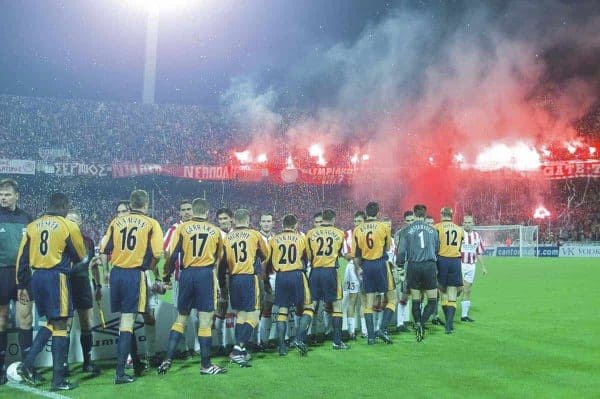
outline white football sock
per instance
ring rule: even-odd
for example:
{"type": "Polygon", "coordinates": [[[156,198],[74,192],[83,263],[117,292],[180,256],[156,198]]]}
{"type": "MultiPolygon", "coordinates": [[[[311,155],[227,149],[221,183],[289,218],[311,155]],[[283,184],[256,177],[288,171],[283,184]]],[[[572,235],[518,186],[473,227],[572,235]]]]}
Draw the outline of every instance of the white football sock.
{"type": "Polygon", "coordinates": [[[468,314],[471,302],[469,301],[462,301],[461,304],[461,317],[468,317],[468,314]]]}
{"type": "Polygon", "coordinates": [[[404,312],[402,307],[405,306],[399,303],[398,302],[396,310],[397,326],[400,326],[404,324],[404,312]]]}
{"type": "Polygon", "coordinates": [[[347,322],[348,330],[349,334],[354,335],[355,333],[355,324],[356,320],[355,317],[349,317],[348,319],[347,317],[347,322]]]}
{"type": "Polygon", "coordinates": [[[360,318],[361,322],[361,331],[362,335],[367,335],[368,331],[367,333],[366,321],[364,317],[364,316],[360,318]]]}
{"type": "Polygon", "coordinates": [[[261,343],[266,343],[269,341],[271,333],[272,320],[272,316],[270,314],[267,318],[263,316],[260,320],[259,329],[260,329],[259,338],[261,343]]]}

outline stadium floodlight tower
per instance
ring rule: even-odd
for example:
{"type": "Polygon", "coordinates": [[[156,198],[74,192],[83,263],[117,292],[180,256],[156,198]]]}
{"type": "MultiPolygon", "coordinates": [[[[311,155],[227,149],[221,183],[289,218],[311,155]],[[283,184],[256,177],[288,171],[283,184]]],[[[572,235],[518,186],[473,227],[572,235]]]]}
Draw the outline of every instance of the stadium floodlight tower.
{"type": "Polygon", "coordinates": [[[199,2],[199,0],[128,0],[135,6],[144,8],[147,12],[147,24],[145,44],[145,57],[143,87],[142,100],[143,104],[153,104],[155,100],[156,72],[157,58],[158,33],[159,17],[161,12],[179,9],[188,5],[199,2]]]}

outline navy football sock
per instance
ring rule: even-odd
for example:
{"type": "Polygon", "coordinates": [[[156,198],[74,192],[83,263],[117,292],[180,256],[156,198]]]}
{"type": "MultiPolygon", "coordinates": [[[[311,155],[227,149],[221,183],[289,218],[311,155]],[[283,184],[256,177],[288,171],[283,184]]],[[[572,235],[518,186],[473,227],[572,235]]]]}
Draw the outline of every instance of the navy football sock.
{"type": "Polygon", "coordinates": [[[33,331],[30,327],[30,329],[19,329],[18,334],[18,342],[21,349],[21,359],[24,360],[31,349],[33,338],[33,331]]]}
{"type": "Polygon", "coordinates": [[[437,300],[435,299],[429,299],[423,311],[422,318],[423,323],[424,323],[436,312],[437,308],[437,300]]]}
{"type": "Polygon", "coordinates": [[[242,343],[244,338],[243,329],[244,324],[238,323],[236,323],[235,326],[235,340],[238,345],[242,343]]]}
{"type": "Polygon", "coordinates": [[[167,346],[167,352],[166,359],[171,360],[174,358],[180,338],[182,335],[181,333],[177,331],[171,330],[170,333],[167,346]]]}
{"type": "Polygon", "coordinates": [[[5,358],[7,346],[7,333],[6,331],[2,331],[1,333],[0,331],[0,368],[4,367],[5,362],[5,358]]]}
{"type": "Polygon", "coordinates": [[[422,324],[421,313],[421,301],[412,300],[412,307],[411,309],[413,317],[415,324],[422,324]]]}
{"type": "Polygon", "coordinates": [[[300,318],[299,327],[298,325],[296,336],[296,340],[304,342],[311,322],[312,321],[312,317],[306,314],[305,314],[300,318]]]}
{"type": "Polygon", "coordinates": [[[364,315],[365,319],[365,323],[367,328],[367,334],[369,339],[375,339],[374,330],[373,313],[365,313],[364,315]]]}
{"type": "Polygon", "coordinates": [[[198,341],[200,346],[201,358],[201,366],[202,368],[206,368],[210,367],[211,364],[210,359],[210,353],[211,349],[212,337],[198,337],[198,341]]]}
{"type": "Polygon", "coordinates": [[[124,372],[127,358],[131,350],[132,340],[132,332],[120,331],[119,339],[117,347],[118,352],[117,354],[117,358],[116,373],[117,377],[123,376],[126,373],[124,372]]]}
{"type": "Polygon", "coordinates": [[[334,316],[332,319],[333,335],[333,343],[337,345],[340,345],[342,341],[342,317],[338,316],[334,316]]]}
{"type": "Polygon", "coordinates": [[[43,350],[52,335],[52,331],[45,326],[40,328],[37,334],[35,339],[32,344],[30,350],[23,361],[24,365],[28,367],[32,367],[38,354],[43,350]]]}
{"type": "Polygon", "coordinates": [[[89,364],[91,359],[92,341],[92,334],[90,330],[84,331],[82,329],[80,337],[80,342],[82,349],[83,357],[83,361],[84,365],[85,365],[89,364]]]}
{"type": "Polygon", "coordinates": [[[65,369],[64,365],[66,361],[68,341],[68,337],[62,336],[53,335],[52,340],[52,346],[53,372],[53,385],[59,384],[64,380],[65,376],[65,369]]]}
{"type": "Polygon", "coordinates": [[[287,325],[287,321],[277,321],[276,324],[276,329],[278,341],[278,343],[280,346],[285,344],[285,337],[287,325]]]}
{"type": "Polygon", "coordinates": [[[381,324],[380,329],[380,331],[385,332],[387,332],[387,328],[391,320],[393,315],[393,311],[391,309],[385,308],[383,312],[381,324]]]}

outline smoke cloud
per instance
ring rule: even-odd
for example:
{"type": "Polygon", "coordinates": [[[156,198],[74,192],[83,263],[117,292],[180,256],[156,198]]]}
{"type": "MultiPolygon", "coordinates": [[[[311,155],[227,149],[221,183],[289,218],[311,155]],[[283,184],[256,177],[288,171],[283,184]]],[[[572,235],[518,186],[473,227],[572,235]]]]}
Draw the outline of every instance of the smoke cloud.
{"type": "MultiPolygon", "coordinates": [[[[378,24],[368,24],[356,40],[337,44],[318,54],[302,57],[283,80],[261,90],[261,76],[244,77],[235,81],[223,99],[229,113],[255,146],[268,150],[271,137],[284,137],[287,145],[305,149],[317,141],[327,148],[337,145],[356,146],[369,151],[371,170],[378,170],[375,183],[369,170],[370,184],[356,183],[353,188],[357,197],[376,198],[393,208],[404,208],[416,202],[427,203],[433,210],[445,205],[456,205],[461,182],[472,177],[453,162],[455,154],[462,153],[466,164],[474,164],[478,155],[493,145],[538,147],[554,140],[568,141],[578,135],[573,126],[600,97],[600,34],[600,10],[596,2],[577,2],[576,6],[561,1],[527,2],[518,1],[497,5],[477,4],[473,2],[399,7],[378,24]]],[[[538,197],[545,187],[540,179],[538,192],[531,195],[538,197]]]]}

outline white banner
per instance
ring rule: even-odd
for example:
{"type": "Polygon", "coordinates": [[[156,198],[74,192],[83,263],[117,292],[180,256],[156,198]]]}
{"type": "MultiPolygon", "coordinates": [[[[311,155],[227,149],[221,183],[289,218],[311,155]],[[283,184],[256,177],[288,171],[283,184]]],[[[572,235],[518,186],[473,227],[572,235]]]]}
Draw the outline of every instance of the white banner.
{"type": "Polygon", "coordinates": [[[0,159],[0,174],[12,174],[35,175],[35,161],[29,160],[23,160],[15,159],[17,160],[0,159]]]}
{"type": "Polygon", "coordinates": [[[560,246],[559,253],[559,257],[600,257],[600,245],[572,245],[567,244],[560,246]]]}

